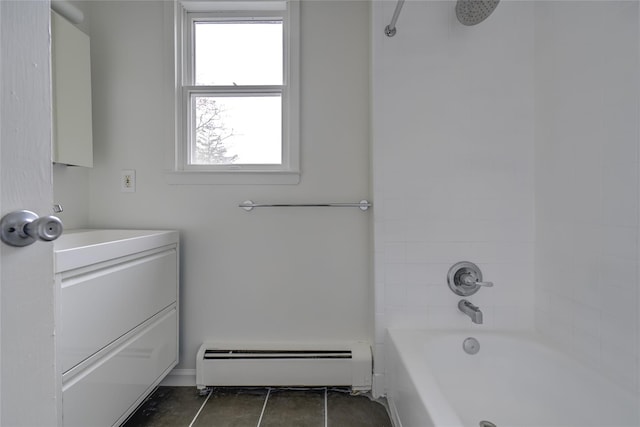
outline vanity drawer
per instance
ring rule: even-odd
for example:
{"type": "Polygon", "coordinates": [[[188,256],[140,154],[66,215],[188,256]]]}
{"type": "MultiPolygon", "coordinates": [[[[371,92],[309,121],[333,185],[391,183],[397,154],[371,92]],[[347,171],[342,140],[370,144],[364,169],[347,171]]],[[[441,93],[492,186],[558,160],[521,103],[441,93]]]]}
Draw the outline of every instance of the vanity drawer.
{"type": "Polygon", "coordinates": [[[161,376],[177,363],[177,314],[175,308],[163,315],[142,330],[139,334],[128,340],[109,354],[99,359],[95,363],[76,373],[73,377],[64,379],[62,403],[63,407],[63,425],[67,427],[112,426],[139,402],[161,376]]]}
{"type": "Polygon", "coordinates": [[[160,251],[135,258],[127,258],[126,262],[111,264],[105,267],[92,270],[80,270],[80,274],[69,273],[62,277],[60,294],[61,308],[60,313],[61,329],[58,347],[63,373],[106,346],[177,300],[177,253],[174,246],[160,251]]]}

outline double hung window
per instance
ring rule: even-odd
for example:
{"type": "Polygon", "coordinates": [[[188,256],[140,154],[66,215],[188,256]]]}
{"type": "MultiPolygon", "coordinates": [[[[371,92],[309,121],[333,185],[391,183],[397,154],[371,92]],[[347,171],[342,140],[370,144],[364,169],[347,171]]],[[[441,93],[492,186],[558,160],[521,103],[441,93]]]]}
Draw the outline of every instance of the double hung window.
{"type": "Polygon", "coordinates": [[[182,37],[178,89],[178,127],[176,151],[176,170],[190,172],[250,172],[299,174],[298,89],[298,12],[296,2],[280,1],[237,1],[183,2],[179,20],[182,37]]]}

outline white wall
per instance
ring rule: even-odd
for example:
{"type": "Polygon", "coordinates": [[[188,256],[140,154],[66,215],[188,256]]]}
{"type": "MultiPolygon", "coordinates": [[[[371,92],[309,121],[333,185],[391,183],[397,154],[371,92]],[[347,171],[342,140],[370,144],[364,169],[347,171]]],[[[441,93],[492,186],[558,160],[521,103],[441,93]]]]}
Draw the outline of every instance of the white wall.
{"type": "Polygon", "coordinates": [[[395,2],[373,2],[373,174],[375,213],[376,373],[382,373],[382,351],[385,328],[451,328],[516,329],[533,327],[533,114],[534,110],[533,65],[533,10],[530,2],[502,2],[493,15],[480,25],[467,28],[457,22],[452,1],[426,1],[406,2],[398,21],[396,37],[388,38],[382,32],[392,15],[395,2]],[[485,325],[476,325],[456,308],[459,298],[447,286],[446,278],[449,267],[463,259],[480,265],[486,280],[495,282],[495,287],[482,289],[468,300],[482,308],[485,325]]]}
{"type": "Polygon", "coordinates": [[[89,221],[89,176],[90,172],[89,168],[68,166],[60,164],[53,164],[54,199],[54,203],[63,205],[64,212],[56,214],[63,222],[65,229],[87,228],[89,221]]]}
{"type": "Polygon", "coordinates": [[[630,389],[638,391],[638,311],[639,307],[638,254],[639,186],[638,165],[640,70],[639,62],[638,3],[634,2],[541,2],[536,8],[536,286],[536,328],[563,346],[576,356],[630,389]]]}
{"type": "MultiPolygon", "coordinates": [[[[54,195],[54,202],[63,206],[64,212],[56,214],[63,222],[65,229],[82,228],[88,227],[89,221],[89,178],[91,170],[90,168],[68,166],[60,164],[53,164],[53,171],[54,195]]],[[[81,23],[75,24],[79,29],[87,34],[90,34],[90,17],[88,13],[89,2],[85,1],[71,1],[70,3],[80,9],[84,14],[84,19],[81,23]]]]}
{"type": "Polygon", "coordinates": [[[163,1],[90,1],[95,165],[90,174],[89,225],[93,227],[174,228],[181,231],[181,368],[194,368],[196,348],[205,340],[262,341],[332,341],[372,339],[369,232],[371,213],[353,209],[263,209],[247,213],[236,205],[248,198],[258,202],[297,202],[356,201],[369,197],[369,3],[358,1],[303,1],[301,9],[301,87],[302,175],[300,185],[168,185],[165,181],[165,149],[173,134],[165,115],[172,91],[169,76],[171,52],[165,41],[163,1]],[[119,185],[120,169],[136,169],[137,192],[121,194],[119,185]]]}

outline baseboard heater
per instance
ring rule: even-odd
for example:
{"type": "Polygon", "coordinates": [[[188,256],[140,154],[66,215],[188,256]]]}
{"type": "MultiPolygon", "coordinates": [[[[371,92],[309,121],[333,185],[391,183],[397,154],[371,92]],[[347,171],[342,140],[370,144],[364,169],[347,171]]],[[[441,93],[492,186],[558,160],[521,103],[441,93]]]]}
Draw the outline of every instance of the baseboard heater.
{"type": "Polygon", "coordinates": [[[198,350],[196,364],[196,385],[201,390],[210,386],[300,386],[304,387],[321,386],[348,386],[357,391],[371,390],[372,368],[371,348],[368,343],[357,342],[345,344],[329,345],[305,345],[277,344],[245,345],[205,342],[198,350]]]}

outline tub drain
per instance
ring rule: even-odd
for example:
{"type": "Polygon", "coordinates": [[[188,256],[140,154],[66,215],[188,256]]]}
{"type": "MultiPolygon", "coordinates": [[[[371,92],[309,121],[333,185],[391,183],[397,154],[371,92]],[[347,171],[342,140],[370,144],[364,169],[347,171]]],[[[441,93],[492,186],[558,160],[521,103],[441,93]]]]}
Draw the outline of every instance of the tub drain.
{"type": "MultiPolygon", "coordinates": [[[[464,351],[468,354],[473,355],[478,353],[480,349],[480,345],[477,339],[476,339],[472,337],[467,337],[463,342],[463,347],[464,351]]],[[[488,424],[487,425],[481,425],[481,427],[493,427],[488,424]]],[[[488,423],[488,421],[483,421],[481,422],[486,422],[488,423]]]]}
{"type": "Polygon", "coordinates": [[[480,427],[498,427],[495,424],[489,421],[488,421],[482,420],[484,421],[480,421],[479,424],[480,427]]]}

